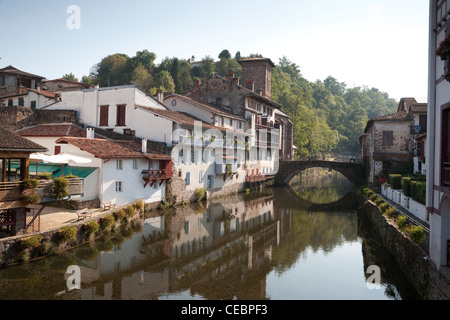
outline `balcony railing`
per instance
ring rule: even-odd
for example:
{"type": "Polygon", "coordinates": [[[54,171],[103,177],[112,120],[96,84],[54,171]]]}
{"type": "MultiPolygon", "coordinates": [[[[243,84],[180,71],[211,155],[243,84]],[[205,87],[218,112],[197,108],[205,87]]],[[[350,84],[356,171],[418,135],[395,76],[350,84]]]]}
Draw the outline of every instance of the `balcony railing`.
{"type": "Polygon", "coordinates": [[[165,169],[161,169],[161,170],[142,170],[143,180],[147,181],[158,180],[163,180],[172,178],[169,175],[168,177],[165,169]]]}
{"type": "Polygon", "coordinates": [[[443,184],[447,186],[450,186],[450,163],[448,162],[444,162],[443,165],[443,184]]]}
{"type": "MultiPolygon", "coordinates": [[[[26,206],[26,202],[22,199],[25,189],[22,181],[16,181],[14,182],[0,182],[0,209],[5,209],[9,208],[26,206]]],[[[53,180],[39,180],[39,185],[35,190],[38,195],[42,201],[51,201],[56,199],[54,188],[54,184],[53,180]]],[[[70,196],[83,194],[83,179],[77,178],[68,178],[68,192],[70,196]]]]}

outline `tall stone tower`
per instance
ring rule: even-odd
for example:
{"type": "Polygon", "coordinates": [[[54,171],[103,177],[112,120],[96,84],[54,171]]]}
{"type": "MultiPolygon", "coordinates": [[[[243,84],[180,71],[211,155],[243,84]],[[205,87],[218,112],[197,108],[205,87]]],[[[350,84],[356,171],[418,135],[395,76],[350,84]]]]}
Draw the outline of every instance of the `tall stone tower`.
{"type": "Polygon", "coordinates": [[[271,71],[275,66],[272,61],[268,58],[249,58],[237,61],[242,65],[242,85],[247,88],[260,94],[264,97],[270,99],[271,95],[271,71]]]}

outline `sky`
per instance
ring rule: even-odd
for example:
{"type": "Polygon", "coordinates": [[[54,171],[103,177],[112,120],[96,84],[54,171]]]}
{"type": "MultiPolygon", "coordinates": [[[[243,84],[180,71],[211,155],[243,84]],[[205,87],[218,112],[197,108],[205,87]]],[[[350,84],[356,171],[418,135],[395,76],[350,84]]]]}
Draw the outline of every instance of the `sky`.
{"type": "Polygon", "coordinates": [[[195,56],[196,61],[208,56],[216,59],[222,50],[226,49],[233,55],[239,51],[243,57],[256,52],[278,64],[283,55],[298,66],[303,77],[310,81],[325,80],[329,75],[346,84],[347,88],[360,87],[377,88],[397,100],[403,97],[427,98],[428,64],[428,1],[424,0],[257,0],[166,0],[162,1],[146,0],[113,1],[95,0],[0,0],[0,18],[3,28],[0,50],[0,68],[11,65],[21,70],[52,79],[59,78],[68,73],[72,73],[78,78],[89,74],[91,67],[110,54],[123,53],[131,57],[145,49],[155,53],[157,65],[165,57],[185,59],[195,56]]]}

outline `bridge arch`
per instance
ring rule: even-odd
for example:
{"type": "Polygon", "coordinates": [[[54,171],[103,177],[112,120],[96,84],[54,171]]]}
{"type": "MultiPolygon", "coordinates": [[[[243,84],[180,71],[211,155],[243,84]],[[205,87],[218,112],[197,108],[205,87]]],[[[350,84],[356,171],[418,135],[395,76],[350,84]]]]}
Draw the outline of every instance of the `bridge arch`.
{"type": "Polygon", "coordinates": [[[361,164],[355,163],[330,161],[312,160],[310,161],[280,161],[279,169],[275,177],[275,184],[280,186],[284,186],[288,185],[290,180],[297,174],[302,171],[311,168],[319,167],[331,169],[341,173],[344,176],[352,183],[355,185],[362,183],[364,178],[364,168],[361,164]]]}

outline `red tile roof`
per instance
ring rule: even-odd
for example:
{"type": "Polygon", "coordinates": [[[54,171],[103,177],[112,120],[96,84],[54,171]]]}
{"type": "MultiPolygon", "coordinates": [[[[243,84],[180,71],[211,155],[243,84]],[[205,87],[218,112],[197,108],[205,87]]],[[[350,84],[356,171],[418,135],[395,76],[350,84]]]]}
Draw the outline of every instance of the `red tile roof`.
{"type": "MultiPolygon", "coordinates": [[[[44,124],[30,127],[29,127],[16,131],[17,134],[24,137],[62,137],[66,136],[77,137],[86,137],[86,130],[77,126],[73,124],[44,124]]],[[[96,138],[105,138],[97,134],[95,135],[96,138]]]]}
{"type": "Polygon", "coordinates": [[[44,152],[48,149],[28,139],[22,137],[15,133],[9,131],[0,127],[0,151],[14,151],[31,152],[29,153],[36,152],[44,152]]]}
{"type": "Polygon", "coordinates": [[[147,148],[147,153],[143,154],[141,151],[141,145],[133,141],[129,141],[100,139],[95,138],[93,139],[74,137],[64,137],[57,140],[56,143],[66,143],[78,147],[78,148],[91,154],[98,158],[105,159],[114,159],[137,158],[144,158],[156,160],[171,160],[170,156],[163,154],[147,148]]]}

